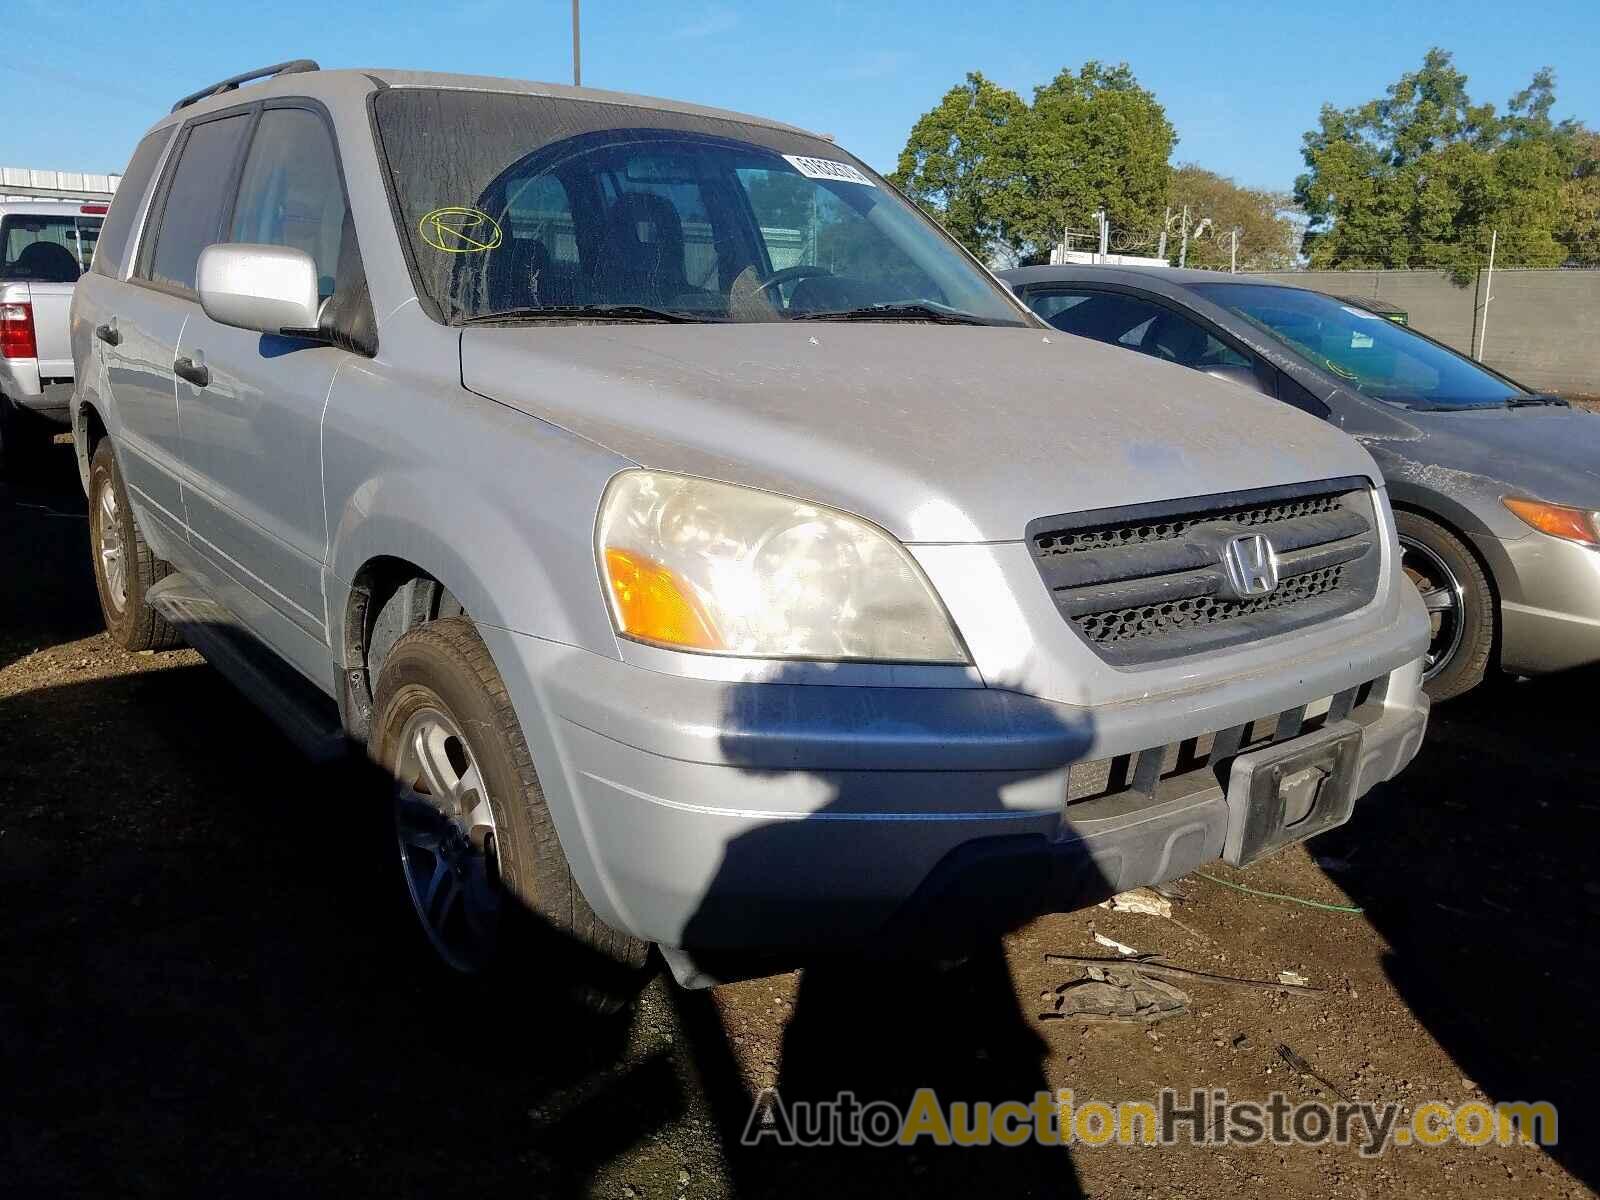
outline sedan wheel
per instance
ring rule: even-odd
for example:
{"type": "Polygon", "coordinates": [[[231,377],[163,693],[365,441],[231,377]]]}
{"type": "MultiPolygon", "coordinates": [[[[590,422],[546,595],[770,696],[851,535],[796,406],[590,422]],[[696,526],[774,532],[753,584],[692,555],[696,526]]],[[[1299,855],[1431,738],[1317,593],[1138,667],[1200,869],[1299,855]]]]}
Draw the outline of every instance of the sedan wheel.
{"type": "Polygon", "coordinates": [[[1497,606],[1490,580],[1480,561],[1462,538],[1435,520],[1412,511],[1396,509],[1395,516],[1403,570],[1421,596],[1429,621],[1429,638],[1422,662],[1424,688],[1435,701],[1444,700],[1466,693],[1483,680],[1492,663],[1497,622],[1497,606]]]}
{"type": "Polygon", "coordinates": [[[1401,536],[1402,568],[1420,593],[1429,616],[1431,636],[1425,660],[1423,679],[1426,683],[1435,678],[1449,666],[1462,645],[1464,629],[1465,588],[1442,557],[1415,539],[1401,536]]]}

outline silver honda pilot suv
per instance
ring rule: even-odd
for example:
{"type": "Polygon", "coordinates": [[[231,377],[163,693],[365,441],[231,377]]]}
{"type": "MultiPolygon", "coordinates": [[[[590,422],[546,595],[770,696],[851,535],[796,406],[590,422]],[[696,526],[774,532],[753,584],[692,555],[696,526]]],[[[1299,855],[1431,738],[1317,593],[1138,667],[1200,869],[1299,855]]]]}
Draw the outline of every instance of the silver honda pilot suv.
{"type": "Polygon", "coordinates": [[[825,138],[767,120],[635,96],[493,79],[383,71],[322,71],[304,60],[224,81],[180,102],[138,145],[73,306],[74,418],[101,601],[111,635],[130,650],[192,642],[316,755],[356,742],[392,779],[401,876],[428,942],[451,966],[471,971],[558,945],[564,970],[603,972],[599,1002],[616,1003],[657,943],[680,980],[697,984],[842,951],[934,953],[1220,859],[1239,865],[1348,820],[1355,800],[1416,755],[1429,711],[1418,677],[1429,625],[1398,567],[1394,518],[1371,457],[1327,424],[1234,387],[1049,330],[879,175],[825,138]]]}

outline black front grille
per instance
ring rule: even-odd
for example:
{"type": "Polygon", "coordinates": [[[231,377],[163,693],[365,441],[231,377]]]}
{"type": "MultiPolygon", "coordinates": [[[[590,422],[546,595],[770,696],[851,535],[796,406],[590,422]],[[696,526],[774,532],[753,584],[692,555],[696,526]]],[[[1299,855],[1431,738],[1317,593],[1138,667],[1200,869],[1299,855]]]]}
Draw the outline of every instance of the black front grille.
{"type": "Polygon", "coordinates": [[[1181,537],[1190,527],[1203,522],[1225,520],[1244,527],[1258,527],[1281,521],[1333,511],[1340,507],[1337,495],[1323,495],[1300,500],[1264,505],[1249,505],[1219,512],[1192,512],[1157,521],[1142,521],[1083,530],[1069,530],[1040,534],[1036,540],[1037,549],[1048,554],[1068,553],[1086,550],[1111,549],[1181,537]]]}
{"type": "Polygon", "coordinates": [[[1379,562],[1370,487],[1364,479],[1339,480],[1035,520],[1027,535],[1040,573],[1064,616],[1104,658],[1115,663],[1135,664],[1223,647],[1287,631],[1350,612],[1369,602],[1375,594],[1379,562]],[[1275,548],[1279,585],[1268,595],[1239,597],[1230,590],[1222,553],[1230,538],[1251,532],[1265,535],[1275,548]]]}

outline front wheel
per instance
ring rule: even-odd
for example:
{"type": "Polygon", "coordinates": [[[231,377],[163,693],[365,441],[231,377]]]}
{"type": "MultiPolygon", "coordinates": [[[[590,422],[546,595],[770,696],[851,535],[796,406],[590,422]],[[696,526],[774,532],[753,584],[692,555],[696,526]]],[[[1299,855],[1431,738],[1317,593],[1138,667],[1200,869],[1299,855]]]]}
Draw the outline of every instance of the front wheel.
{"type": "Polygon", "coordinates": [[[428,945],[445,965],[464,974],[531,968],[592,1009],[608,1013],[622,1008],[644,983],[650,945],[605,925],[587,904],[570,873],[534,765],[504,684],[470,620],[458,617],[436,620],[410,630],[396,642],[384,662],[375,700],[371,756],[395,779],[395,835],[404,887],[428,945]]]}
{"type": "Polygon", "coordinates": [[[1436,522],[1417,514],[1396,510],[1395,517],[1402,553],[1401,566],[1421,595],[1430,620],[1430,640],[1424,663],[1423,686],[1433,700],[1446,700],[1469,691],[1483,680],[1492,656],[1496,617],[1494,597],[1487,576],[1476,557],[1457,536],[1436,522]]]}

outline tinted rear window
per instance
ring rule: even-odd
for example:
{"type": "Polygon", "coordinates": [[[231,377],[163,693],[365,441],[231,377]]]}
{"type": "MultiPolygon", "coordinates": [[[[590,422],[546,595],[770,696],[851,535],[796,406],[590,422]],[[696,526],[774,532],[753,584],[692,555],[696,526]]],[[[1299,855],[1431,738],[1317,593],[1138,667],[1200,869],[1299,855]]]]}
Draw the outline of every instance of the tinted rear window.
{"type": "Polygon", "coordinates": [[[145,194],[173,130],[169,127],[149,133],[136,148],[103,223],[93,259],[92,269],[100,274],[115,277],[120,276],[125,264],[128,245],[145,194]]]}

